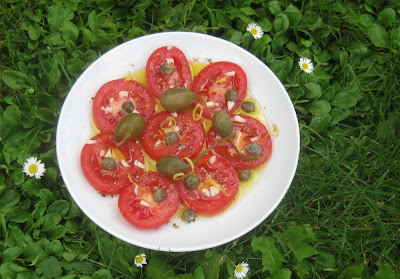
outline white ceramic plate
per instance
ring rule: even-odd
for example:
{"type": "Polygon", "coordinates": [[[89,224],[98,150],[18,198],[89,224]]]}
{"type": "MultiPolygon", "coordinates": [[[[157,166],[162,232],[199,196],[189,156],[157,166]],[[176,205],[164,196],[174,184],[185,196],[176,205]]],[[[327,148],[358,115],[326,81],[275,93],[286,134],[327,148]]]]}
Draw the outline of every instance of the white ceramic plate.
{"type": "Polygon", "coordinates": [[[299,128],[294,108],[284,87],[270,69],[252,54],[234,44],[218,38],[202,34],[185,32],[167,32],[140,37],[120,45],[104,54],[85,70],[71,89],[62,108],[57,127],[56,149],[60,170],[65,183],[72,197],[80,208],[93,222],[112,235],[131,244],[150,249],[177,252],[201,250],[221,245],[236,239],[253,229],[269,216],[281,201],[289,188],[296,170],[299,152],[299,128]],[[174,217],[169,223],[157,229],[147,230],[138,229],[129,224],[121,215],[117,205],[118,195],[103,197],[86,180],[80,166],[80,155],[82,147],[91,135],[92,98],[100,87],[105,82],[125,76],[129,71],[134,72],[145,67],[147,59],[153,51],[159,47],[169,45],[179,47],[189,60],[199,59],[217,61],[225,60],[236,63],[242,67],[247,75],[250,94],[254,96],[261,105],[269,127],[275,124],[279,129],[279,136],[273,138],[273,152],[268,164],[256,184],[252,186],[226,211],[210,218],[200,218],[193,223],[187,224],[174,217]]]}

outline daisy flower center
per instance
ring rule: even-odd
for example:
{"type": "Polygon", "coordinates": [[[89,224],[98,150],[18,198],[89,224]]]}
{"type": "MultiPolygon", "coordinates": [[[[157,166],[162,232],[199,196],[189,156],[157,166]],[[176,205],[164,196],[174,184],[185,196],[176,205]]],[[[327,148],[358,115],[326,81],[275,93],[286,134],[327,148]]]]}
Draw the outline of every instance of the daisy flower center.
{"type": "Polygon", "coordinates": [[[308,69],[309,65],[307,63],[303,63],[302,66],[304,69],[308,69]]]}
{"type": "Polygon", "coordinates": [[[38,170],[38,166],[35,164],[31,164],[29,167],[29,172],[32,173],[36,173],[38,170]]]}
{"type": "Polygon", "coordinates": [[[143,261],[143,257],[141,256],[137,256],[135,260],[137,263],[141,263],[143,261]]]}
{"type": "Polygon", "coordinates": [[[236,272],[240,272],[238,273],[242,272],[243,268],[241,265],[239,266],[238,266],[236,270],[238,271],[236,272]]]}
{"type": "Polygon", "coordinates": [[[254,26],[251,30],[251,33],[255,35],[256,34],[259,32],[257,30],[254,26]]]}

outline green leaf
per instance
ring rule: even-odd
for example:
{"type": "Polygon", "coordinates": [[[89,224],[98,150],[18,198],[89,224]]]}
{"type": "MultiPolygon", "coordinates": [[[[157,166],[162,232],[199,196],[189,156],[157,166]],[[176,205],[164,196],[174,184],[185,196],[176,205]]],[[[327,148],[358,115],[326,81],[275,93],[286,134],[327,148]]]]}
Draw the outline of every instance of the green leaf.
{"type": "Polygon", "coordinates": [[[39,243],[35,242],[35,243],[28,244],[28,245],[24,247],[23,254],[25,260],[35,265],[42,260],[47,257],[47,255],[44,251],[39,243]]]}
{"type": "Polygon", "coordinates": [[[258,25],[261,27],[264,32],[265,33],[270,32],[272,29],[272,23],[267,19],[269,18],[264,17],[262,18],[258,21],[258,25]]]}
{"type": "Polygon", "coordinates": [[[2,257],[3,258],[3,262],[12,261],[18,257],[18,256],[22,254],[23,250],[23,248],[18,246],[14,246],[16,247],[11,247],[4,250],[2,257]]]}
{"type": "Polygon", "coordinates": [[[290,5],[285,9],[284,13],[288,16],[290,23],[291,26],[297,25],[300,21],[302,17],[302,15],[300,11],[297,7],[292,4],[288,4],[290,5]]]}
{"type": "Polygon", "coordinates": [[[53,111],[47,108],[43,107],[42,108],[38,108],[35,112],[35,115],[36,117],[44,122],[51,124],[55,124],[57,120],[55,116],[53,111]]]}
{"type": "Polygon", "coordinates": [[[53,256],[51,256],[40,263],[37,269],[37,273],[45,277],[46,278],[57,278],[61,276],[62,274],[62,268],[60,262],[53,256]]]}
{"type": "Polygon", "coordinates": [[[339,279],[347,279],[362,278],[363,271],[364,269],[364,265],[362,264],[355,266],[350,266],[346,268],[345,269],[340,275],[338,278],[339,279]]]}
{"type": "Polygon", "coordinates": [[[321,115],[328,114],[331,110],[331,106],[329,102],[325,100],[319,100],[312,102],[306,106],[307,109],[311,114],[316,115],[321,115]]]}
{"type": "Polygon", "coordinates": [[[289,19],[287,15],[283,13],[280,13],[275,19],[273,24],[276,31],[285,31],[288,29],[289,25],[289,19]]]}
{"type": "Polygon", "coordinates": [[[379,12],[377,19],[378,19],[378,23],[384,27],[390,27],[395,23],[396,17],[396,12],[391,8],[386,8],[379,12]]]}
{"type": "Polygon", "coordinates": [[[174,277],[175,275],[172,269],[172,267],[162,260],[161,260],[157,258],[152,258],[146,268],[146,278],[167,278],[174,277]]]}
{"type": "Polygon", "coordinates": [[[270,12],[274,15],[277,15],[281,13],[282,12],[281,3],[278,1],[270,1],[268,4],[268,8],[270,12]]]}
{"type": "Polygon", "coordinates": [[[6,189],[0,196],[0,210],[2,211],[6,211],[10,209],[19,203],[20,197],[20,196],[17,192],[12,189],[6,189]]]}
{"type": "Polygon", "coordinates": [[[76,41],[79,35],[79,30],[77,26],[72,22],[69,20],[65,20],[62,25],[61,28],[63,39],[67,41],[67,40],[76,41]]]}
{"type": "Polygon", "coordinates": [[[398,277],[393,270],[393,269],[390,268],[390,266],[382,264],[378,264],[378,270],[375,274],[373,278],[376,279],[398,279],[398,277]]]}
{"type": "Polygon", "coordinates": [[[10,70],[6,70],[1,73],[2,79],[9,87],[16,89],[21,89],[28,86],[27,83],[27,75],[24,73],[18,71],[10,70]]]}
{"type": "Polygon", "coordinates": [[[262,257],[263,271],[269,271],[273,276],[277,271],[281,269],[282,265],[285,261],[282,255],[276,247],[275,240],[274,238],[264,237],[253,237],[251,244],[253,252],[259,251],[262,253],[262,257]]]}
{"type": "Polygon", "coordinates": [[[40,28],[38,24],[30,24],[28,28],[28,34],[30,39],[33,40],[38,40],[40,36],[40,28]]]}
{"type": "Polygon", "coordinates": [[[313,116],[313,117],[310,122],[310,128],[311,128],[316,132],[318,133],[324,131],[330,122],[331,120],[331,116],[328,114],[324,114],[326,115],[319,115],[313,116]]]}
{"type": "Polygon", "coordinates": [[[303,85],[303,86],[305,93],[305,97],[308,99],[316,99],[320,97],[322,93],[321,87],[320,85],[316,83],[311,83],[311,82],[303,85]]]}
{"type": "Polygon", "coordinates": [[[16,106],[15,106],[11,105],[13,106],[8,106],[4,112],[3,117],[3,125],[11,126],[18,125],[21,123],[21,113],[20,109],[16,106]]]}
{"type": "Polygon", "coordinates": [[[209,250],[205,253],[205,257],[203,265],[204,274],[205,278],[210,279],[216,279],[220,278],[219,276],[220,272],[220,269],[222,265],[223,258],[221,254],[219,252],[211,250],[209,250]]]}
{"type": "Polygon", "coordinates": [[[44,248],[47,254],[57,256],[55,257],[60,257],[62,254],[64,250],[64,249],[61,242],[58,240],[50,241],[46,239],[44,239],[44,248]]]}
{"type": "Polygon", "coordinates": [[[93,273],[92,278],[95,279],[111,279],[112,277],[112,275],[110,271],[106,269],[100,269],[93,273]]]}
{"type": "Polygon", "coordinates": [[[375,24],[367,29],[367,34],[372,43],[377,47],[388,47],[389,42],[388,35],[385,29],[385,28],[380,25],[376,24],[375,24]]]}
{"type": "Polygon", "coordinates": [[[56,213],[49,213],[44,216],[44,220],[42,226],[42,230],[45,231],[50,229],[57,225],[58,225],[62,218],[60,214],[56,213]]]}
{"type": "Polygon", "coordinates": [[[330,126],[335,125],[341,121],[345,120],[350,114],[347,111],[340,108],[332,108],[332,109],[329,114],[331,115],[331,121],[330,126]]]}
{"type": "Polygon", "coordinates": [[[194,274],[193,275],[192,279],[202,279],[206,278],[204,276],[204,272],[202,267],[200,266],[198,266],[195,270],[194,274]]]}
{"type": "Polygon", "coordinates": [[[253,8],[249,7],[244,7],[240,8],[240,11],[247,16],[255,15],[256,13],[253,8]]]}
{"type": "Polygon", "coordinates": [[[276,273],[275,272],[271,278],[272,279],[291,279],[292,277],[292,271],[290,269],[286,268],[281,268],[283,269],[279,269],[276,273]]]}
{"type": "Polygon", "coordinates": [[[102,259],[104,262],[108,263],[110,262],[112,258],[116,248],[114,243],[111,239],[104,237],[99,237],[98,240],[98,249],[102,259]]]}
{"type": "Polygon", "coordinates": [[[69,203],[65,200],[58,200],[54,202],[48,207],[47,213],[58,213],[62,216],[68,215],[67,214],[69,210],[69,203]]]}

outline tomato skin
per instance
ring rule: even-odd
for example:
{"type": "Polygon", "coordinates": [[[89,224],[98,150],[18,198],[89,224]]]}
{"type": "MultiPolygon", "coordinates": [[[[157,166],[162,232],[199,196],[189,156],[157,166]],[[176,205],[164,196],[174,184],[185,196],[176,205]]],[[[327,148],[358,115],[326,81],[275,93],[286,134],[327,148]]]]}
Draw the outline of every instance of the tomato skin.
{"type": "Polygon", "coordinates": [[[146,66],[146,77],[149,89],[155,97],[160,98],[162,94],[168,89],[172,87],[179,87],[190,88],[192,81],[192,77],[189,64],[185,55],[180,49],[174,46],[170,47],[165,46],[160,48],[159,48],[152,53],[148,59],[146,66]],[[176,68],[172,74],[168,76],[166,76],[160,72],[159,68],[162,64],[166,63],[166,59],[174,59],[174,65],[176,68]]]}
{"type": "Polygon", "coordinates": [[[185,112],[177,112],[177,117],[174,117],[176,123],[176,127],[180,127],[177,133],[179,137],[179,141],[173,144],[166,144],[165,137],[169,130],[164,131],[161,127],[161,123],[166,122],[168,117],[173,117],[171,113],[166,111],[164,111],[154,115],[149,119],[141,136],[141,140],[143,148],[148,155],[154,160],[158,160],[167,155],[174,155],[183,158],[188,157],[192,159],[201,151],[205,138],[205,132],[202,122],[193,120],[192,114],[185,112]]]}
{"type": "Polygon", "coordinates": [[[93,101],[93,119],[98,128],[102,131],[112,131],[115,127],[120,119],[127,114],[122,109],[122,103],[125,101],[131,101],[136,109],[146,120],[153,114],[154,106],[154,100],[151,94],[145,86],[138,82],[133,80],[116,79],[103,84],[97,92],[93,101]],[[106,113],[106,108],[108,107],[112,108],[112,112],[106,113]],[[128,92],[128,96],[119,93],[124,91],[128,92]]]}
{"type": "Polygon", "coordinates": [[[226,208],[234,199],[239,187],[239,179],[235,170],[228,162],[218,155],[207,154],[197,161],[195,164],[194,174],[200,178],[200,184],[193,190],[187,189],[184,184],[184,179],[177,182],[180,197],[183,202],[191,209],[198,213],[209,214],[214,214],[219,212],[226,208]],[[213,197],[209,196],[203,192],[202,188],[210,189],[211,185],[216,185],[219,184],[223,189],[213,197]],[[211,157],[215,157],[215,161],[211,164],[210,159],[211,157]]]}
{"type": "Polygon", "coordinates": [[[134,180],[138,187],[135,194],[135,185],[128,186],[122,189],[118,201],[118,205],[121,213],[126,220],[136,227],[145,229],[156,228],[164,224],[171,219],[178,209],[180,204],[179,194],[178,193],[175,182],[171,179],[156,172],[150,172],[144,173],[139,177],[136,177],[134,180]],[[158,187],[166,191],[166,198],[158,204],[153,200],[152,195],[158,187]],[[148,201],[149,206],[142,205],[140,201],[144,199],[148,201]]]}
{"type": "Polygon", "coordinates": [[[81,154],[81,164],[83,172],[90,184],[102,194],[115,194],[120,192],[123,187],[129,182],[128,177],[128,172],[132,175],[140,175],[144,170],[134,164],[134,159],[144,164],[144,156],[140,146],[135,140],[128,141],[117,148],[113,141],[113,132],[103,132],[91,138],[91,142],[96,141],[96,143],[86,143],[82,149],[81,154]],[[107,171],[101,168],[101,160],[105,157],[101,152],[106,153],[109,149],[113,150],[117,164],[116,168],[112,171],[107,171]],[[129,166],[130,167],[124,166],[120,160],[122,157],[129,166]]]}
{"type": "MultiPolygon", "coordinates": [[[[270,157],[272,150],[272,140],[266,127],[258,120],[247,115],[240,114],[239,116],[246,120],[245,123],[240,123],[233,121],[234,130],[237,136],[235,140],[236,144],[245,156],[250,157],[244,149],[247,144],[256,143],[262,147],[263,151],[259,159],[252,161],[246,161],[240,158],[230,143],[227,141],[215,147],[212,151],[224,158],[236,169],[252,169],[266,162],[270,157]],[[249,138],[253,137],[253,141],[249,138]]],[[[217,139],[217,135],[214,129],[211,127],[206,136],[206,142],[207,146],[211,146],[217,139]]]]}
{"type": "Polygon", "coordinates": [[[201,104],[203,107],[203,116],[210,119],[215,112],[221,109],[231,114],[235,109],[239,107],[246,95],[247,91],[247,78],[246,74],[240,66],[234,63],[222,61],[218,62],[215,62],[203,68],[195,78],[193,82],[192,89],[195,92],[200,96],[196,101],[194,105],[201,104]],[[225,96],[226,91],[230,89],[235,89],[237,92],[237,98],[234,103],[234,105],[229,111],[227,105],[227,100],[225,96]],[[215,102],[215,107],[207,107],[206,102],[215,102]],[[234,72],[234,76],[226,75],[224,73],[230,73],[234,72]]]}

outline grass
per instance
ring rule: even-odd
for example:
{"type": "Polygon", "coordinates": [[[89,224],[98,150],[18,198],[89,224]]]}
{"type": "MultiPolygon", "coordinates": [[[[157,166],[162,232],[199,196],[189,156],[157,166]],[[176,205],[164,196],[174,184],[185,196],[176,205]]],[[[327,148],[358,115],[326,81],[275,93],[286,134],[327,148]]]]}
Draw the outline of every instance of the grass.
{"type": "Polygon", "coordinates": [[[133,4],[128,1],[24,1],[2,0],[0,4],[0,186],[0,278],[232,278],[235,265],[244,261],[250,265],[249,278],[399,278],[400,270],[399,168],[400,148],[399,74],[400,28],[400,5],[394,1],[236,1],[137,1],[133,4]],[[285,86],[296,108],[301,132],[301,153],[297,172],[291,187],[278,208],[257,228],[233,242],[205,251],[186,253],[169,253],[152,251],[126,244],[104,232],[87,218],[72,201],[59,173],[55,151],[56,122],[64,99],[74,82],[88,65],[108,50],[125,41],[147,34],[172,30],[181,30],[205,33],[226,39],[247,49],[272,69],[285,86]],[[46,164],[46,172],[41,181],[26,177],[20,169],[28,156],[36,156],[46,164]],[[300,57],[309,57],[316,67],[313,74],[307,75],[299,70],[297,62],[300,57]],[[264,31],[264,36],[257,41],[245,30],[249,22],[257,22],[264,31]],[[134,256],[146,253],[148,263],[142,269],[134,266],[134,256]]]}

